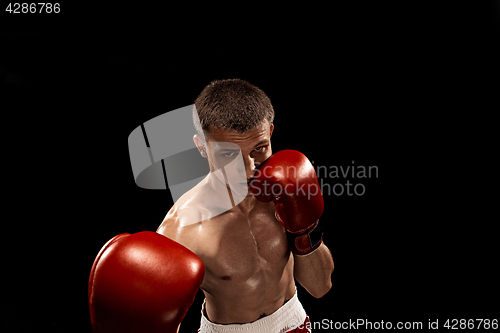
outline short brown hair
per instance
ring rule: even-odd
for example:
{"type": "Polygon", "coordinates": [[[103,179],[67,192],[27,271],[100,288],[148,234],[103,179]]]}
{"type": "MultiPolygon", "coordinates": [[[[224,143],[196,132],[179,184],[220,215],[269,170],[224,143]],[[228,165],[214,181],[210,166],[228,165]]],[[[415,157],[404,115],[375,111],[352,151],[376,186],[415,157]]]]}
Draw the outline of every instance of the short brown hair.
{"type": "Polygon", "coordinates": [[[205,87],[195,101],[195,108],[193,112],[197,111],[201,127],[195,122],[195,126],[200,135],[203,133],[208,140],[210,137],[210,130],[215,129],[220,129],[231,130],[242,133],[257,127],[266,120],[272,123],[274,118],[274,111],[270,99],[262,90],[246,81],[239,79],[214,80],[205,87]]]}

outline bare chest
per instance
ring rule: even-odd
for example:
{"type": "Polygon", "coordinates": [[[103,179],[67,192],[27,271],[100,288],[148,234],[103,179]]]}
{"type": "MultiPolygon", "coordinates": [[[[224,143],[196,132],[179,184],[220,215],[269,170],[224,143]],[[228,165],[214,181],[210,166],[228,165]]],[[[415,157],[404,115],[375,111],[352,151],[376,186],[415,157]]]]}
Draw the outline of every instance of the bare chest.
{"type": "Polygon", "coordinates": [[[285,231],[274,216],[274,208],[271,204],[251,211],[248,215],[229,214],[218,221],[215,219],[207,223],[204,227],[205,234],[203,248],[201,255],[211,279],[235,282],[268,279],[279,279],[289,259],[289,251],[285,231]]]}

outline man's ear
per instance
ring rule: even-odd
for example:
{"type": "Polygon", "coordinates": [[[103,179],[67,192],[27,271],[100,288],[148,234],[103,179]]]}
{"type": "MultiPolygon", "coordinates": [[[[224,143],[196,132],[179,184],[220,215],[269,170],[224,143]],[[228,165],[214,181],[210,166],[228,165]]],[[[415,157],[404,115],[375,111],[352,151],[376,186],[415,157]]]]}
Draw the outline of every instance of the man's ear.
{"type": "Polygon", "coordinates": [[[270,125],[270,136],[271,138],[274,129],[274,125],[272,122],[270,125]]]}
{"type": "Polygon", "coordinates": [[[206,146],[204,142],[201,137],[197,134],[195,134],[193,138],[194,142],[200,153],[203,157],[207,158],[206,146]]]}

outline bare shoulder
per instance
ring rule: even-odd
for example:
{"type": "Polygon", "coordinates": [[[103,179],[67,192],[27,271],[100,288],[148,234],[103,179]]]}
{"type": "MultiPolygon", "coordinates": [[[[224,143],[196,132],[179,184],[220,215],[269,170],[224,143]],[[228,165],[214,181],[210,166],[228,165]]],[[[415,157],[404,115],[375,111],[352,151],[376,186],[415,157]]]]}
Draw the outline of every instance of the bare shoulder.
{"type": "Polygon", "coordinates": [[[200,238],[202,234],[203,224],[202,222],[207,219],[207,208],[202,199],[205,195],[203,187],[197,186],[186,193],[174,204],[168,212],[156,232],[161,234],[179,243],[197,254],[199,251],[200,238]]]}
{"type": "Polygon", "coordinates": [[[157,233],[161,234],[179,243],[194,252],[197,252],[195,247],[197,235],[199,232],[201,221],[201,213],[193,207],[184,207],[180,208],[174,205],[167,214],[157,230],[157,233]]]}

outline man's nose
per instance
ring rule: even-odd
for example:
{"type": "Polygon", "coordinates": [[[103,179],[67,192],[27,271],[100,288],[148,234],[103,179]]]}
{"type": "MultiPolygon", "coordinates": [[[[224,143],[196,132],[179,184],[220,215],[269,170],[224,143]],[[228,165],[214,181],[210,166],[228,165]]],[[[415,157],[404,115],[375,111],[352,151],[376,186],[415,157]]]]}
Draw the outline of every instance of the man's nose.
{"type": "Polygon", "coordinates": [[[251,156],[248,156],[244,157],[244,162],[246,177],[247,181],[248,181],[254,176],[256,168],[255,162],[254,158],[249,157],[251,156]]]}

